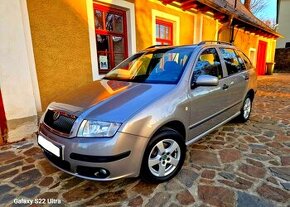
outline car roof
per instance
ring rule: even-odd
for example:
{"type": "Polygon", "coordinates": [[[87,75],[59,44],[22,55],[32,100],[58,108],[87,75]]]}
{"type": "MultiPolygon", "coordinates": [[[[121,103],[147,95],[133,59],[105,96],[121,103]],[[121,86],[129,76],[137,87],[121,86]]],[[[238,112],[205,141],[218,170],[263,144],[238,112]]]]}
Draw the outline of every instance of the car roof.
{"type": "Polygon", "coordinates": [[[149,47],[142,51],[142,52],[149,51],[155,51],[161,49],[168,49],[183,48],[187,48],[191,49],[199,47],[201,49],[211,47],[224,47],[228,48],[237,49],[233,44],[225,42],[211,41],[203,41],[198,44],[186,45],[173,46],[161,45],[154,45],[149,47]]]}

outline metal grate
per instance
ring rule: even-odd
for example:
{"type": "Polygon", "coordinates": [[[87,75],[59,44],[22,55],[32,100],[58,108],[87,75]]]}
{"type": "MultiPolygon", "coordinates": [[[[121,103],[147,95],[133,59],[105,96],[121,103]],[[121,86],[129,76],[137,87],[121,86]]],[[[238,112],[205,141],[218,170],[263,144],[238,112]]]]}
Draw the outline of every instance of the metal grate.
{"type": "Polygon", "coordinates": [[[67,115],[64,113],[56,111],[48,110],[46,114],[44,119],[44,123],[49,127],[59,132],[67,134],[70,134],[72,128],[75,121],[76,117],[73,118],[68,115],[67,115]]]}

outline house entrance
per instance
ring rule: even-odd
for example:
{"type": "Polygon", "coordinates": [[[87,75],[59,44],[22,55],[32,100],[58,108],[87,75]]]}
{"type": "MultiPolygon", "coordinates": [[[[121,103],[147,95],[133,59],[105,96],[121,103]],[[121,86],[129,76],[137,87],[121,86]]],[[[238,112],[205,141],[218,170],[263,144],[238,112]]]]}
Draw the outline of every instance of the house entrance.
{"type": "Polygon", "coordinates": [[[257,57],[257,74],[260,75],[265,75],[266,71],[266,56],[267,52],[266,54],[267,48],[267,42],[261,41],[259,41],[257,57]]]}

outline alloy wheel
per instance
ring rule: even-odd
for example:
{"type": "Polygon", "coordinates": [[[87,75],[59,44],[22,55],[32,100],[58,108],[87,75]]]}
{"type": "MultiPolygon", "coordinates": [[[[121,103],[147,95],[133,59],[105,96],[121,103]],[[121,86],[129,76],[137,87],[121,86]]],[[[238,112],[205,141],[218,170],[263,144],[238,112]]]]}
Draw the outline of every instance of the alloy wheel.
{"type": "Polygon", "coordinates": [[[248,119],[249,116],[251,111],[251,99],[249,97],[245,100],[243,108],[243,115],[245,119],[248,119]]]}
{"type": "Polygon", "coordinates": [[[166,176],[170,174],[175,170],[178,165],[180,161],[181,155],[181,151],[180,147],[178,143],[172,139],[164,139],[160,141],[152,148],[152,149],[149,155],[148,162],[148,166],[151,173],[157,177],[162,177],[166,176]]]}

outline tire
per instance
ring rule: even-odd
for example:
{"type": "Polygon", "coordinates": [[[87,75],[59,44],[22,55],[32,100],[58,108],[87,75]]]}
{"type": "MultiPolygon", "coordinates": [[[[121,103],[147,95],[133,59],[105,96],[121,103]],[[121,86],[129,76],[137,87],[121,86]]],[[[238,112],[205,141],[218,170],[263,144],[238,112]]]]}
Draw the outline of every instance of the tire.
{"type": "Polygon", "coordinates": [[[252,101],[253,99],[248,95],[247,95],[244,100],[240,115],[238,116],[238,120],[241,122],[247,122],[249,119],[251,114],[252,108],[252,101]]]}
{"type": "Polygon", "coordinates": [[[185,144],[184,139],[178,132],[170,128],[165,128],[162,130],[152,138],[146,148],[143,158],[140,176],[142,180],[152,183],[159,183],[167,181],[174,177],[180,170],[184,162],[186,153],[186,148],[185,144]]]}

